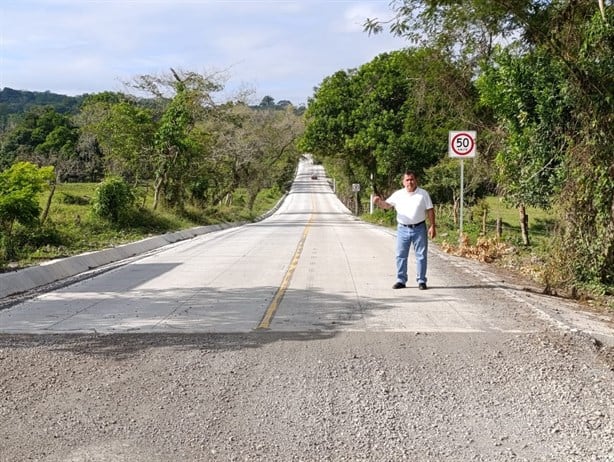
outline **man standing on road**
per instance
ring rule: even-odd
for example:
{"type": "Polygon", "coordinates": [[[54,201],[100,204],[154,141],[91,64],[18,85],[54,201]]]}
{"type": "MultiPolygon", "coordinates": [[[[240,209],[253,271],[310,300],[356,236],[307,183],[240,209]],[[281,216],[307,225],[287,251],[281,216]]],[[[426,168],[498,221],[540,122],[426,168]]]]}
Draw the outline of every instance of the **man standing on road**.
{"type": "Polygon", "coordinates": [[[428,236],[433,239],[436,235],[435,213],[430,196],[426,190],[418,187],[416,173],[407,170],[403,177],[404,188],[395,191],[388,199],[384,200],[379,196],[374,196],[373,203],[383,209],[395,208],[397,219],[396,266],[397,270],[397,282],[393,285],[393,289],[405,288],[408,279],[407,270],[407,264],[410,247],[413,243],[416,260],[417,283],[420,290],[427,290],[426,279],[427,264],[428,236]],[[428,232],[425,220],[428,220],[428,232]]]}

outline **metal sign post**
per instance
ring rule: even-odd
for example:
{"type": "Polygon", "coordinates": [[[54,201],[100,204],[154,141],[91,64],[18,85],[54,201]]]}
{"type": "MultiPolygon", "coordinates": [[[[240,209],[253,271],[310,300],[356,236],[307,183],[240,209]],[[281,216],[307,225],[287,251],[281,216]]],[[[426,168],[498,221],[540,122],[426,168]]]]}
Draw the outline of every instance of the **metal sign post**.
{"type": "Polygon", "coordinates": [[[355,194],[355,215],[358,215],[359,208],[358,205],[358,193],[360,192],[361,188],[359,183],[356,183],[352,184],[352,190],[355,194]]]}
{"type": "Polygon", "coordinates": [[[460,227],[459,232],[459,239],[462,238],[463,230],[463,215],[464,193],[464,158],[474,158],[476,155],[476,131],[449,131],[449,144],[448,151],[449,157],[460,158],[460,212],[459,223],[460,227]]]}
{"type": "Polygon", "coordinates": [[[464,159],[460,158],[460,205],[459,228],[459,235],[462,239],[463,229],[463,220],[464,212],[463,214],[464,206],[464,159]]]}
{"type": "Polygon", "coordinates": [[[371,182],[371,190],[369,202],[369,212],[372,216],[374,210],[373,197],[374,197],[373,184],[373,174],[372,172],[370,176],[371,182]]]}

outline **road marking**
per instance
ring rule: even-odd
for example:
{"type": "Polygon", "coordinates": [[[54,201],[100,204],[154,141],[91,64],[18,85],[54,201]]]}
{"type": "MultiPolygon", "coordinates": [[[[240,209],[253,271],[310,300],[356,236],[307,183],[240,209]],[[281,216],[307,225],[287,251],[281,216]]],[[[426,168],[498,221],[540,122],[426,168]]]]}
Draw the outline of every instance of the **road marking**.
{"type": "Polygon", "coordinates": [[[262,319],[256,329],[270,329],[270,324],[286,292],[294,272],[297,266],[308,234],[314,218],[313,211],[304,230],[288,269],[283,279],[281,284],[266,311],[262,319]]]}

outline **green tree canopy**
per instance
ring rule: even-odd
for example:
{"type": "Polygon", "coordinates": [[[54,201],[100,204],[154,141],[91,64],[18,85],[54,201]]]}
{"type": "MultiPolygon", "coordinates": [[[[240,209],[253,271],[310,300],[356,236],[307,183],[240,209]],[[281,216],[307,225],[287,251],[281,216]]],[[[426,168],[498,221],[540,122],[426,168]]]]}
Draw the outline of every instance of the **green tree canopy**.
{"type": "Polygon", "coordinates": [[[376,191],[398,187],[398,176],[407,169],[421,173],[447,154],[447,132],[472,117],[475,94],[469,77],[434,49],[408,49],[381,55],[356,70],[339,72],[325,79],[318,88],[306,111],[307,126],[300,146],[318,157],[343,159],[351,182],[369,183],[371,176],[376,191]]]}
{"type": "Polygon", "coordinates": [[[133,99],[122,96],[109,94],[86,99],[79,115],[82,132],[82,137],[90,136],[94,138],[103,155],[105,174],[111,176],[118,175],[135,183],[152,178],[152,164],[153,136],[155,129],[154,115],[152,110],[141,106],[133,99]]]}
{"type": "Polygon", "coordinates": [[[492,109],[506,136],[507,141],[502,151],[497,154],[497,182],[500,186],[500,193],[514,205],[523,204],[540,207],[548,207],[560,181],[560,168],[568,142],[566,134],[572,111],[563,70],[558,62],[553,60],[545,53],[522,55],[513,54],[509,48],[500,50],[493,58],[493,64],[485,67],[477,83],[480,93],[481,102],[492,109]]]}
{"type": "Polygon", "coordinates": [[[614,280],[614,136],[614,4],[587,0],[564,0],[548,2],[537,0],[508,1],[458,0],[392,0],[392,17],[388,20],[368,20],[364,26],[368,32],[379,33],[387,26],[392,33],[445,50],[458,65],[470,68],[478,75],[483,72],[478,82],[484,109],[491,112],[496,123],[482,125],[480,139],[488,140],[498,154],[497,159],[499,188],[512,202],[554,206],[562,219],[552,256],[553,274],[569,274],[576,284],[612,284],[614,280]],[[507,35],[514,41],[504,50],[497,50],[496,43],[510,43],[503,38],[507,35]]]}
{"type": "Polygon", "coordinates": [[[53,151],[60,152],[64,155],[69,155],[73,152],[76,139],[75,129],[68,116],[58,113],[53,107],[35,107],[28,110],[14,128],[5,134],[0,149],[0,167],[8,168],[16,158],[30,158],[36,154],[47,155],[53,151]]]}
{"type": "Polygon", "coordinates": [[[53,167],[39,167],[29,162],[16,162],[7,170],[0,172],[0,236],[2,244],[3,258],[13,258],[11,242],[14,224],[19,223],[25,226],[30,226],[37,222],[41,209],[38,196],[54,177],[53,167]]]}

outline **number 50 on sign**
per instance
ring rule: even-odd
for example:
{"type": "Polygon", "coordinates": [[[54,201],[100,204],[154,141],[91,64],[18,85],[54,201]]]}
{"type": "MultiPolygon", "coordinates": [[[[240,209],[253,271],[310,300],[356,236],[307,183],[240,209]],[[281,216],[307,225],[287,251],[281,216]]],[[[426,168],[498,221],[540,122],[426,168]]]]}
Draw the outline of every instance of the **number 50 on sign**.
{"type": "Polygon", "coordinates": [[[449,157],[462,158],[472,158],[476,156],[476,131],[449,131],[449,157]]]}

